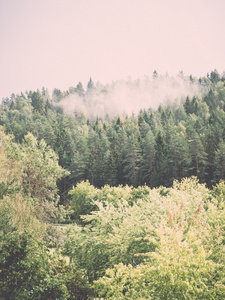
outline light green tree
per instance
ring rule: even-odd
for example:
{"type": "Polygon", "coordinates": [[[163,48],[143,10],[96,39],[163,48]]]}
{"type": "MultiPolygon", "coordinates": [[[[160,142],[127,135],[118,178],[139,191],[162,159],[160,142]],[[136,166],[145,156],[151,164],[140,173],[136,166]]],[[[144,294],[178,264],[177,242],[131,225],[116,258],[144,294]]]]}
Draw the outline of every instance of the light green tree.
{"type": "MultiPolygon", "coordinates": [[[[195,179],[185,179],[181,183],[175,182],[173,187],[167,196],[161,198],[161,214],[159,209],[156,214],[159,217],[158,222],[152,222],[151,218],[142,225],[145,233],[145,239],[148,243],[144,253],[136,252],[134,258],[144,257],[144,261],[135,266],[134,265],[121,262],[110,269],[106,270],[106,275],[95,281],[94,285],[98,292],[98,296],[108,299],[204,299],[223,299],[225,295],[225,285],[224,274],[225,270],[223,261],[224,257],[223,245],[224,225],[224,210],[218,210],[217,201],[210,199],[210,194],[208,190],[195,179]],[[156,225],[153,231],[153,224],[156,225]]],[[[156,201],[155,205],[160,206],[159,197],[154,199],[150,194],[151,201],[156,201]]],[[[137,230],[141,227],[137,226],[137,230]]]]}

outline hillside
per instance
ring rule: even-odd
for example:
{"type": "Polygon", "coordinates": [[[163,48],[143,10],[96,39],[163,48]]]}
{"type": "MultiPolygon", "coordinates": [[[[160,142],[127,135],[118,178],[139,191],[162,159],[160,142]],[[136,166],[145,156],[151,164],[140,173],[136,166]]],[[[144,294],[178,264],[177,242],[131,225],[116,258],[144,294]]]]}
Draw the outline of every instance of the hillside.
{"type": "Polygon", "coordinates": [[[67,192],[74,185],[82,180],[88,180],[98,188],[106,184],[114,186],[121,184],[127,184],[135,186],[146,184],[151,187],[156,187],[162,185],[171,186],[174,179],[179,179],[195,175],[201,182],[205,182],[210,187],[224,177],[224,141],[225,93],[224,78],[214,71],[207,77],[202,78],[184,77],[181,81],[181,75],[176,78],[153,77],[151,81],[146,79],[148,83],[143,88],[143,82],[118,82],[107,86],[97,85],[90,79],[86,91],[80,83],[64,92],[54,88],[51,97],[47,89],[13,95],[9,98],[3,99],[0,109],[0,125],[3,125],[7,134],[14,134],[16,142],[21,143],[25,135],[30,132],[40,140],[42,139],[59,155],[59,164],[70,172],[69,176],[59,183],[60,192],[64,199],[67,192]],[[121,102],[121,109],[113,113],[109,108],[121,102]],[[129,115],[134,102],[138,102],[138,111],[129,115]],[[156,108],[152,108],[152,98],[155,104],[156,108]],[[164,92],[159,93],[161,87],[164,92]],[[122,110],[128,107],[127,112],[122,110]],[[106,115],[101,115],[104,110],[106,115]],[[147,102],[147,91],[149,98],[147,102]]]}
{"type": "MultiPolygon", "coordinates": [[[[140,93],[140,81],[137,93],[137,82],[118,83],[108,86],[95,85],[91,79],[86,90],[79,84],[65,92],[55,89],[51,97],[46,89],[13,95],[3,100],[0,109],[0,279],[0,299],[7,300],[69,299],[82,300],[100,298],[109,299],[225,299],[224,269],[225,175],[225,80],[214,70],[205,78],[183,77],[166,79],[166,83],[184,83],[190,94],[180,94],[180,98],[159,97],[159,93],[154,94],[159,98],[157,107],[142,108],[136,113],[120,112],[98,116],[93,108],[101,102],[106,112],[111,104],[107,106],[102,102],[115,101],[112,91],[116,89],[116,95],[120,97],[118,86],[130,88],[129,98],[132,103],[140,93]]],[[[165,78],[155,77],[147,85],[149,89],[158,90],[165,78]]]]}

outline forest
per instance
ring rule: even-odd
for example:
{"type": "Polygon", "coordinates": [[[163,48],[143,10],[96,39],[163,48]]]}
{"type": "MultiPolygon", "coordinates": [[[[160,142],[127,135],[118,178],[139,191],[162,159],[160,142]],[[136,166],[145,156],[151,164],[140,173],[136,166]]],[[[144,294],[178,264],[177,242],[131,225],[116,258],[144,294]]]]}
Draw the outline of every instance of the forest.
{"type": "Polygon", "coordinates": [[[170,84],[170,90],[184,86],[182,94],[167,93],[164,100],[142,108],[137,111],[116,110],[114,98],[125,97],[127,106],[138,101],[139,93],[133,98],[127,91],[141,90],[143,82],[135,81],[120,82],[105,86],[90,79],[85,90],[81,82],[65,91],[55,88],[50,96],[48,89],[24,92],[2,99],[0,108],[0,300],[21,299],[126,299],[225,299],[225,253],[224,249],[225,237],[225,77],[214,70],[205,77],[197,78],[179,73],[176,78],[159,76],[155,70],[151,79],[146,79],[146,86],[154,87],[154,102],[160,95],[160,86],[165,88],[165,82],[170,84]],[[122,97],[118,92],[118,85],[123,88],[122,97]]]}

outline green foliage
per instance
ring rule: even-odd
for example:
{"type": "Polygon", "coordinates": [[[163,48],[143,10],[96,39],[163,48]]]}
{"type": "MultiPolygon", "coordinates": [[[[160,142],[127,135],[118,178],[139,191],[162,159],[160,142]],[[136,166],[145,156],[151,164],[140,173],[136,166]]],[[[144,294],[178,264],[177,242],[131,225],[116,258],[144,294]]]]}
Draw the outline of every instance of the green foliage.
{"type": "Polygon", "coordinates": [[[13,223],[20,227],[24,224],[32,224],[32,218],[42,220],[58,220],[62,215],[57,207],[58,199],[59,201],[58,190],[56,183],[60,178],[68,174],[68,172],[58,165],[58,158],[55,152],[42,140],[39,143],[36,138],[30,133],[25,136],[23,143],[20,147],[12,141],[12,137],[6,135],[0,130],[1,145],[0,148],[1,159],[0,180],[0,215],[4,215],[12,217],[13,223]]]}
{"type": "Polygon", "coordinates": [[[1,279],[0,286],[1,296],[8,300],[25,299],[29,300],[44,299],[70,299],[83,300],[87,299],[87,295],[92,293],[86,277],[83,272],[76,269],[74,265],[69,265],[59,258],[55,258],[48,254],[48,252],[44,245],[36,240],[34,232],[25,231],[21,233],[10,223],[9,219],[4,218],[0,218],[0,275],[1,279]]]}
{"type": "Polygon", "coordinates": [[[22,196],[21,193],[15,193],[17,194],[4,196],[2,200],[0,200],[0,217],[4,217],[11,218],[12,221],[14,226],[18,227],[18,229],[22,231],[27,227],[28,227],[32,230],[36,230],[37,234],[41,236],[43,236],[43,234],[46,228],[46,225],[41,223],[40,220],[40,215],[38,219],[34,210],[34,204],[31,202],[26,201],[22,196]]]}
{"type": "Polygon", "coordinates": [[[72,197],[72,199],[70,203],[70,208],[71,208],[73,212],[72,214],[72,218],[77,222],[82,224],[83,222],[81,218],[81,216],[89,213],[94,210],[94,205],[92,201],[95,196],[97,192],[97,189],[87,181],[86,182],[82,181],[81,183],[77,184],[78,185],[69,192],[69,195],[73,196],[72,197]]]}
{"type": "MultiPolygon", "coordinates": [[[[172,186],[173,180],[196,175],[201,182],[205,182],[210,187],[224,178],[223,157],[223,146],[225,125],[225,90],[223,78],[214,70],[206,77],[200,78],[198,82],[199,94],[191,96],[187,95],[185,101],[181,99],[167,99],[172,103],[166,106],[162,105],[156,110],[151,109],[141,110],[139,114],[131,117],[120,115],[100,117],[87,116],[77,108],[73,115],[66,115],[63,111],[63,99],[72,94],[71,100],[76,93],[82,106],[89,111],[90,100],[95,95],[100,97],[106,93],[110,87],[95,86],[90,78],[86,92],[80,82],[76,87],[70,87],[68,91],[63,92],[55,88],[51,97],[46,89],[39,91],[31,91],[25,94],[13,95],[9,98],[4,99],[0,107],[0,125],[4,126],[6,133],[13,134],[17,142],[23,143],[25,136],[30,132],[36,137],[38,142],[44,139],[46,144],[58,154],[60,166],[68,170],[71,174],[57,181],[61,204],[66,204],[68,200],[68,191],[79,182],[87,180],[97,188],[109,184],[114,186],[127,184],[135,186],[146,184],[151,187],[163,186],[172,186]]],[[[193,86],[198,80],[182,75],[184,80],[191,81],[193,86]]],[[[157,78],[156,83],[161,79],[157,78]]]]}
{"type": "Polygon", "coordinates": [[[32,93],[31,91],[29,94],[30,99],[31,97],[31,104],[35,110],[36,110],[40,113],[43,114],[44,110],[44,100],[41,95],[39,91],[35,92],[32,93]]]}
{"type": "Polygon", "coordinates": [[[13,181],[0,182],[0,199],[3,199],[3,196],[9,194],[13,194],[19,191],[20,191],[20,187],[14,187],[13,184],[15,180],[11,180],[13,181]]]}
{"type": "Polygon", "coordinates": [[[23,172],[22,183],[24,194],[42,201],[45,199],[53,201],[57,201],[57,190],[56,181],[69,173],[61,168],[58,164],[58,158],[55,152],[48,146],[46,144],[44,140],[42,140],[38,143],[37,139],[30,133],[25,136],[24,141],[22,145],[22,149],[23,157],[22,162],[24,167],[23,172]]]}
{"type": "MultiPolygon", "coordinates": [[[[139,251],[146,252],[148,242],[145,239],[147,229],[154,235],[154,227],[159,222],[161,206],[155,208],[155,203],[148,200],[160,197],[159,191],[155,190],[151,191],[148,187],[133,189],[129,187],[112,187],[106,186],[96,192],[96,196],[99,200],[93,202],[97,209],[90,214],[82,217],[84,224],[90,224],[84,228],[77,226],[71,226],[66,235],[67,237],[63,253],[68,256],[81,268],[86,268],[90,282],[103,275],[107,267],[111,267],[118,262],[128,263],[136,265],[143,260],[141,257],[135,259],[134,254],[139,251]],[[158,216],[155,215],[157,209],[159,212],[158,216]],[[146,221],[150,228],[146,228],[146,221]],[[152,219],[154,225],[150,225],[152,219]]],[[[155,249],[155,244],[151,243],[150,248],[155,249]]]]}
{"type": "Polygon", "coordinates": [[[140,164],[140,160],[141,156],[140,153],[141,151],[140,146],[138,142],[137,136],[134,135],[136,134],[133,134],[127,138],[124,151],[125,155],[125,157],[123,161],[124,169],[124,177],[127,178],[127,183],[131,185],[137,186],[138,184],[138,179],[140,164]]]}
{"type": "Polygon", "coordinates": [[[133,206],[133,204],[137,202],[138,199],[144,199],[150,194],[150,190],[147,186],[134,188],[128,185],[124,186],[113,187],[109,185],[106,185],[99,189],[96,188],[87,181],[86,182],[82,181],[83,182],[78,183],[76,187],[69,191],[69,195],[71,195],[71,201],[69,207],[72,211],[72,218],[76,223],[81,224],[86,224],[85,218],[81,217],[84,215],[87,215],[96,210],[98,210],[98,206],[95,202],[96,200],[104,206],[104,207],[111,203],[117,209],[121,204],[126,202],[129,206],[133,206]]]}
{"type": "Polygon", "coordinates": [[[7,297],[7,299],[21,299],[21,293],[23,293],[24,289],[29,288],[33,284],[37,283],[37,277],[42,278],[47,270],[45,264],[47,260],[43,261],[45,254],[39,247],[40,247],[33,237],[31,232],[25,231],[20,233],[17,228],[10,223],[9,219],[0,217],[0,233],[1,237],[0,242],[0,275],[1,279],[0,288],[2,295],[7,297]]]}
{"type": "MultiPolygon", "coordinates": [[[[38,143],[37,139],[31,134],[25,136],[23,145],[19,148],[12,140],[12,138],[6,136],[0,130],[1,143],[0,147],[1,159],[1,170],[0,175],[1,179],[0,190],[0,276],[1,280],[0,285],[0,296],[8,300],[13,299],[70,299],[85,300],[91,291],[85,275],[73,265],[68,266],[65,262],[58,259],[53,259],[49,254],[46,245],[50,245],[50,240],[56,240],[57,236],[53,231],[50,234],[50,227],[45,223],[39,223],[48,220],[59,219],[68,212],[62,207],[56,208],[58,200],[56,180],[68,173],[58,165],[57,156],[43,140],[38,143]]],[[[61,234],[58,238],[62,240],[61,234]]]]}
{"type": "MultiPolygon", "coordinates": [[[[225,299],[224,265],[225,223],[224,181],[225,149],[224,143],[225,121],[225,86],[216,69],[207,77],[198,81],[205,94],[191,97],[187,95],[186,100],[167,106],[162,105],[156,110],[141,110],[138,116],[120,116],[91,119],[76,111],[75,116],[67,116],[63,112],[60,101],[70,94],[78,94],[83,105],[89,105],[92,94],[97,90],[90,78],[86,93],[81,83],[65,92],[55,89],[52,98],[46,90],[11,96],[3,101],[0,107],[0,122],[8,136],[0,128],[0,275],[2,280],[0,284],[1,295],[8,299],[86,299],[93,296],[91,285],[96,289],[96,296],[110,299],[225,299]],[[64,227],[49,226],[48,222],[69,221],[70,210],[75,224],[64,227]],[[48,254],[47,247],[54,247],[55,258],[48,254]],[[70,263],[63,261],[58,252],[70,258],[70,263]],[[210,193],[203,182],[213,188],[210,193]]],[[[101,93],[108,93],[105,86],[101,93]]],[[[195,85],[195,80],[190,77],[191,82],[195,85]]]]}
{"type": "Polygon", "coordinates": [[[153,171],[153,169],[155,161],[155,139],[153,134],[151,130],[149,130],[144,137],[142,142],[143,160],[141,160],[141,168],[143,176],[143,180],[146,184],[151,185],[152,185],[153,171]]]}
{"type": "Polygon", "coordinates": [[[221,179],[225,180],[225,143],[222,139],[218,145],[218,148],[215,153],[215,177],[221,179]]]}
{"type": "Polygon", "coordinates": [[[77,268],[85,269],[90,282],[95,281],[93,285],[98,297],[102,297],[106,299],[223,299],[225,295],[224,267],[225,213],[223,197],[224,193],[224,182],[219,183],[211,192],[194,177],[184,179],[180,182],[175,181],[172,188],[166,189],[162,187],[152,190],[145,186],[134,189],[124,187],[114,188],[107,186],[99,190],[97,194],[100,200],[93,203],[99,208],[82,218],[88,226],[82,227],[75,225],[71,225],[67,232],[63,254],[69,256],[77,268]],[[119,197],[117,203],[115,194],[119,197]]]}
{"type": "Polygon", "coordinates": [[[167,163],[167,159],[166,148],[165,139],[161,132],[162,131],[159,131],[156,137],[156,143],[155,150],[156,154],[155,155],[154,174],[154,186],[158,186],[162,185],[166,183],[167,169],[168,164],[167,163]]]}
{"type": "Polygon", "coordinates": [[[132,199],[132,191],[135,190],[132,186],[127,186],[129,185],[123,186],[113,187],[109,185],[104,185],[100,190],[99,188],[96,196],[94,199],[94,200],[98,200],[100,202],[104,205],[109,203],[116,207],[122,203],[120,202],[126,201],[131,205],[133,204],[135,200],[132,199]]]}
{"type": "Polygon", "coordinates": [[[52,259],[49,264],[50,271],[46,276],[40,283],[38,286],[34,286],[29,292],[29,299],[52,299],[87,300],[88,296],[92,294],[92,291],[90,286],[85,275],[84,275],[82,271],[78,271],[72,264],[68,265],[63,260],[59,259],[52,259]]]}
{"type": "Polygon", "coordinates": [[[218,207],[224,207],[225,203],[225,182],[223,180],[219,180],[221,181],[215,186],[213,188],[211,193],[214,198],[216,198],[218,207]]]}

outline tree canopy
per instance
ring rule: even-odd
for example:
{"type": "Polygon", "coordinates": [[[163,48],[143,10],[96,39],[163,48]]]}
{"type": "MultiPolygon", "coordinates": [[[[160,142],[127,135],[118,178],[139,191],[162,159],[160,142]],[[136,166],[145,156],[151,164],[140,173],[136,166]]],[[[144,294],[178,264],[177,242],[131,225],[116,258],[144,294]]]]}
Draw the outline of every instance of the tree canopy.
{"type": "MultiPolygon", "coordinates": [[[[181,72],[176,79],[170,78],[174,86],[179,81],[199,92],[176,99],[171,99],[155,108],[144,108],[135,114],[115,113],[107,114],[111,95],[115,90],[115,84],[104,86],[90,79],[85,91],[81,82],[65,91],[54,88],[52,95],[45,89],[18,94],[2,100],[0,108],[0,298],[6,300],[35,299],[70,299],[83,300],[100,298],[109,299],[225,299],[224,243],[225,213],[225,80],[215,69],[204,78],[187,77],[181,72]],[[95,108],[101,113],[94,115],[95,108]]],[[[155,91],[164,78],[154,71],[152,81],[155,91]]],[[[141,81],[130,81],[126,83],[130,91],[134,91],[141,81]]],[[[127,89],[123,89],[122,97],[128,99],[127,89]]],[[[144,81],[148,87],[148,78],[144,81]]]]}

